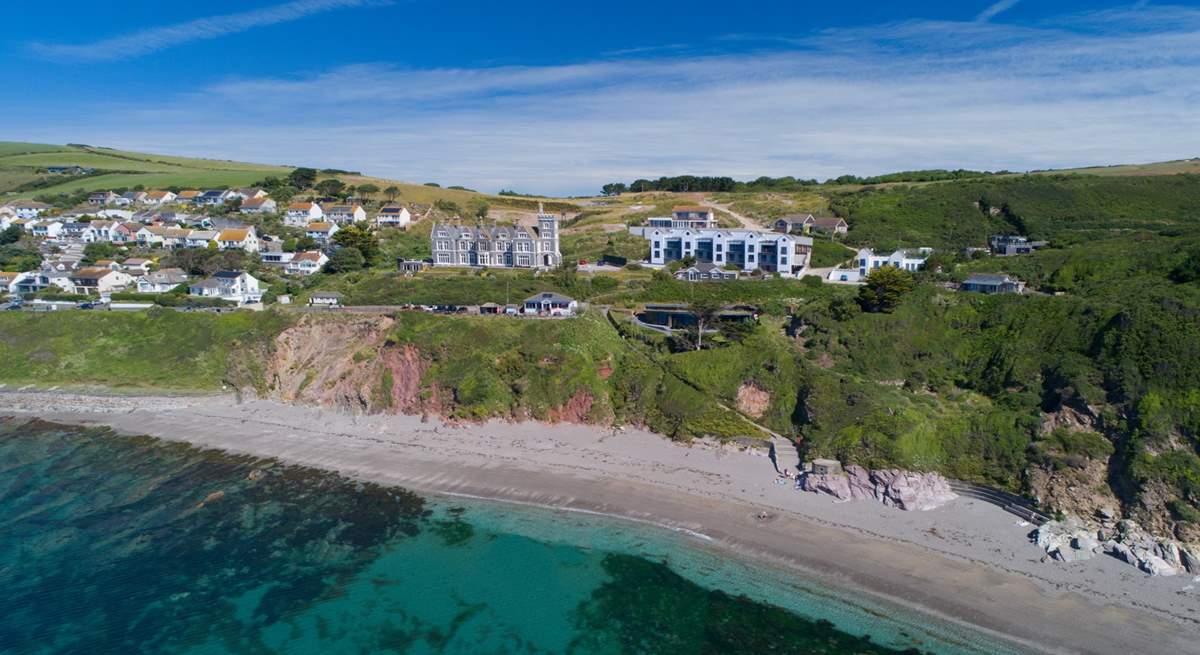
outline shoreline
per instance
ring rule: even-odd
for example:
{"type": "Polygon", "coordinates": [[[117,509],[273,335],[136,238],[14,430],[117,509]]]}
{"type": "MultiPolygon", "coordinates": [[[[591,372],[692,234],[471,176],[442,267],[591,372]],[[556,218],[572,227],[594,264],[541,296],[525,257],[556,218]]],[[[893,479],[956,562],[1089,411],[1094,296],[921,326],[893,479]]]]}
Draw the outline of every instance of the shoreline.
{"type": "Polygon", "coordinates": [[[850,597],[857,593],[963,625],[1020,648],[1044,652],[1122,653],[1147,651],[1198,652],[1200,592],[1189,592],[1191,577],[1151,578],[1107,556],[1073,565],[1038,561],[1043,553],[1024,536],[1032,529],[997,507],[963,498],[931,512],[904,512],[868,502],[841,503],[776,484],[766,454],[710,444],[682,445],[637,429],[621,432],[580,425],[495,422],[454,426],[413,416],[347,414],[330,409],[257,401],[236,404],[231,396],[120,396],[0,391],[0,414],[74,424],[109,426],[121,434],[148,435],[226,451],[268,457],[421,492],[595,514],[645,523],[685,534],[705,545],[754,562],[793,571],[850,597]],[[766,521],[754,517],[761,510],[771,514],[766,521]]]}

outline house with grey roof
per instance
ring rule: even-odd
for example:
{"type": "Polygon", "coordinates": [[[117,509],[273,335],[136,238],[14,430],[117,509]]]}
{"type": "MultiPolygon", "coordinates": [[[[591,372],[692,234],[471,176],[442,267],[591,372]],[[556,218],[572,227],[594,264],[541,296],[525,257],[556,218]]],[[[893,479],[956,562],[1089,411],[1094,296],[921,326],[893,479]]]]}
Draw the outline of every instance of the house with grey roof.
{"type": "Polygon", "coordinates": [[[711,263],[702,262],[694,265],[688,268],[681,269],[675,273],[675,278],[684,281],[721,281],[736,280],[738,277],[738,272],[734,270],[728,270],[711,263]]]}
{"type": "Polygon", "coordinates": [[[999,293],[1023,293],[1025,283],[1006,274],[974,273],[959,286],[962,291],[990,294],[999,293]]]}
{"type": "Polygon", "coordinates": [[[530,229],[520,226],[468,226],[440,223],[431,227],[431,242],[433,265],[439,267],[485,267],[545,269],[558,267],[563,262],[559,246],[558,218],[552,215],[540,214],[537,219],[537,227],[530,229]]]}
{"type": "Polygon", "coordinates": [[[578,302],[572,298],[564,295],[552,292],[543,292],[526,299],[523,303],[523,310],[525,314],[533,314],[547,316],[571,316],[578,310],[578,302]]]}
{"type": "Polygon", "coordinates": [[[189,281],[189,276],[180,268],[167,268],[141,275],[136,281],[138,292],[143,293],[155,294],[167,292],[189,281]]]}

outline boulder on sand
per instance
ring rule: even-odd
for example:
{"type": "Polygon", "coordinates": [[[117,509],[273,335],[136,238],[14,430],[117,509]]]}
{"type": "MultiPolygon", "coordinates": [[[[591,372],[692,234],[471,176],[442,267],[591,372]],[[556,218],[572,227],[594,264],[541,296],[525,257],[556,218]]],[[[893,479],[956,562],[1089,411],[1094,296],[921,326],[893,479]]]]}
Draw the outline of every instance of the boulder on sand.
{"type": "Polygon", "coordinates": [[[816,473],[809,471],[801,478],[800,488],[807,491],[832,495],[840,499],[869,499],[904,510],[929,510],[940,506],[957,497],[951,490],[945,478],[935,473],[918,473],[892,469],[876,470],[872,471],[856,465],[847,465],[842,473],[816,473]]]}

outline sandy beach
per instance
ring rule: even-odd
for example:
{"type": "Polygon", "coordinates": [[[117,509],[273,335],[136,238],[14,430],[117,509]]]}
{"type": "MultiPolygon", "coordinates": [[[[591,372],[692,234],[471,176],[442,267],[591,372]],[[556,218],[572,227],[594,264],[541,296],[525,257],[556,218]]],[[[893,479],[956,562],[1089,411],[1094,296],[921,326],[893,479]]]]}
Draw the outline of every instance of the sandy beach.
{"type": "Polygon", "coordinates": [[[964,497],[930,512],[906,512],[865,501],[843,503],[776,484],[766,451],[702,443],[682,445],[639,430],[613,431],[586,426],[498,423],[457,426],[413,416],[356,415],[258,400],[239,404],[229,396],[116,396],[36,392],[0,392],[0,416],[33,416],[63,423],[105,425],[124,433],[148,435],[341,472],[346,475],[426,492],[465,495],[626,517],[700,535],[713,546],[815,576],[821,584],[848,592],[868,594],[1007,636],[1028,651],[1063,653],[1200,653],[1200,582],[1189,576],[1152,578],[1106,555],[1073,565],[1051,562],[1026,536],[1032,528],[997,507],[964,497]]]}

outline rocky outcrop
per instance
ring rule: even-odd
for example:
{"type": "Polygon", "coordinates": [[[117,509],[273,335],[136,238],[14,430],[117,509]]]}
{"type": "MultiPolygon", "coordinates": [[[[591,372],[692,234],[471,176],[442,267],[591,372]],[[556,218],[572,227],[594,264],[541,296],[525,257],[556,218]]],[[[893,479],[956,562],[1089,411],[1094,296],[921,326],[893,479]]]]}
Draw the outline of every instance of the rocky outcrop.
{"type": "Polygon", "coordinates": [[[939,507],[956,498],[945,478],[936,473],[922,473],[890,469],[870,471],[860,466],[851,465],[846,467],[845,473],[820,474],[809,471],[802,473],[799,485],[802,490],[830,495],[843,500],[873,500],[892,507],[910,511],[924,511],[939,507]]]}
{"type": "Polygon", "coordinates": [[[1054,559],[1065,563],[1086,560],[1102,552],[1139,569],[1150,576],[1168,576],[1186,573],[1200,575],[1200,556],[1176,541],[1156,539],[1131,520],[1122,520],[1114,524],[1106,520],[1104,525],[1098,529],[1088,525],[1078,517],[1069,516],[1063,520],[1047,522],[1031,533],[1031,538],[1054,559]]]}
{"type": "Polygon", "coordinates": [[[753,418],[761,418],[769,407],[772,399],[771,394],[753,382],[746,382],[739,387],[736,397],[736,404],[738,411],[753,418]]]}

